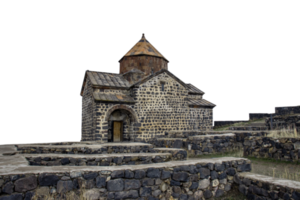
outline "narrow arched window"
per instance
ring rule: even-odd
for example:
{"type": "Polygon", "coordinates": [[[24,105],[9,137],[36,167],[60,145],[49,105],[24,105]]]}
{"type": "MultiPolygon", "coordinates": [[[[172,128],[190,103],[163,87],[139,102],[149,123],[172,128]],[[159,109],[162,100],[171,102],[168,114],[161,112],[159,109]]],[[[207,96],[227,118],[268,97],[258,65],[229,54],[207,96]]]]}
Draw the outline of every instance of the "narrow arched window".
{"type": "Polygon", "coordinates": [[[160,82],[161,86],[161,91],[164,91],[164,88],[165,82],[163,81],[160,82]]]}

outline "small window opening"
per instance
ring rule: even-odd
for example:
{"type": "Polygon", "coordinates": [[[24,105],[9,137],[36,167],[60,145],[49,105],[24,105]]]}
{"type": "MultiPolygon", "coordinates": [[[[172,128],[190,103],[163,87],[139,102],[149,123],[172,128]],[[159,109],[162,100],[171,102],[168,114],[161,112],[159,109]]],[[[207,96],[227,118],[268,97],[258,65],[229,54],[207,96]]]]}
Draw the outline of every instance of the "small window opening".
{"type": "Polygon", "coordinates": [[[164,83],[161,83],[161,91],[164,91],[164,83]]]}

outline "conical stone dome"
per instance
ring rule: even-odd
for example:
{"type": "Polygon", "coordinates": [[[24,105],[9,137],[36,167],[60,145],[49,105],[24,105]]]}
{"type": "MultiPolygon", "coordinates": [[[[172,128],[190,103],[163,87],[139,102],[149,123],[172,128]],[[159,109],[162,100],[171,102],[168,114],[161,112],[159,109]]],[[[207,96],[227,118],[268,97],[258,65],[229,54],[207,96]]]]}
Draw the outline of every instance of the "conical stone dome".
{"type": "Polygon", "coordinates": [[[168,69],[168,60],[151,44],[149,42],[145,37],[143,33],[142,38],[125,54],[119,62],[120,62],[120,74],[122,74],[127,72],[133,69],[137,69],[145,73],[145,75],[150,75],[148,74],[154,73],[161,70],[162,69],[168,69]]]}

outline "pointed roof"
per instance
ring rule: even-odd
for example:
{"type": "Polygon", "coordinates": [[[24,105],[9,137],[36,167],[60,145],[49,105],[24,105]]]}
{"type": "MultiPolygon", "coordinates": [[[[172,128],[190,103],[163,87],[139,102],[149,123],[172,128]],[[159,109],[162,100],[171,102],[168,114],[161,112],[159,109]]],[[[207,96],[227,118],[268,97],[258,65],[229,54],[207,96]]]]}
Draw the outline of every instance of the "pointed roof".
{"type": "Polygon", "coordinates": [[[140,39],[138,43],[137,43],[121,58],[119,62],[120,62],[124,57],[129,56],[146,55],[159,57],[162,58],[168,62],[170,62],[151,44],[150,44],[143,34],[141,39],[140,39]]]}

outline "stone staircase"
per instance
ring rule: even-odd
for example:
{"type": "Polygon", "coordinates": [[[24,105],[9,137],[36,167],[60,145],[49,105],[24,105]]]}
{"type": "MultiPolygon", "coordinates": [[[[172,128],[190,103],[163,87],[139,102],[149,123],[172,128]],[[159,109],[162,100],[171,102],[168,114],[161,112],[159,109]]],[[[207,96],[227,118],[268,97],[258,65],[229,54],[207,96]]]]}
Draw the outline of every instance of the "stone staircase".
{"type": "Polygon", "coordinates": [[[107,166],[130,165],[134,165],[158,163],[162,163],[172,161],[187,160],[187,154],[184,149],[172,148],[154,148],[153,144],[131,142],[111,143],[107,143],[99,144],[90,142],[78,143],[69,142],[69,143],[36,144],[16,145],[18,154],[22,155],[29,163],[29,165],[36,166],[57,166],[61,165],[66,166],[107,166]]]}
{"type": "MultiPolygon", "coordinates": [[[[0,146],[0,200],[15,199],[31,199],[35,196],[39,199],[47,199],[51,194],[54,199],[78,199],[82,196],[86,199],[141,199],[145,200],[194,199],[210,199],[214,197],[227,196],[237,184],[240,192],[244,194],[250,199],[300,199],[300,182],[284,180],[250,173],[251,169],[251,163],[249,159],[229,157],[202,159],[187,159],[187,151],[182,148],[169,148],[180,144],[189,148],[201,148],[201,152],[206,148],[218,151],[225,151],[230,149],[237,138],[238,133],[227,133],[221,134],[211,133],[206,135],[194,135],[187,138],[161,138],[157,140],[161,147],[152,144],[140,143],[110,143],[106,144],[86,143],[58,143],[54,144],[12,145],[0,146]]],[[[209,149],[206,153],[211,153],[209,149]]]]}

